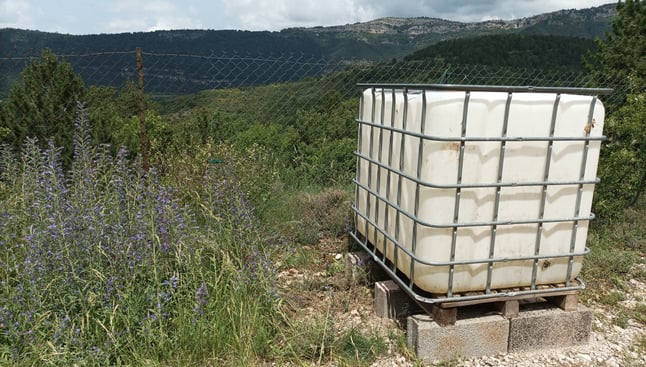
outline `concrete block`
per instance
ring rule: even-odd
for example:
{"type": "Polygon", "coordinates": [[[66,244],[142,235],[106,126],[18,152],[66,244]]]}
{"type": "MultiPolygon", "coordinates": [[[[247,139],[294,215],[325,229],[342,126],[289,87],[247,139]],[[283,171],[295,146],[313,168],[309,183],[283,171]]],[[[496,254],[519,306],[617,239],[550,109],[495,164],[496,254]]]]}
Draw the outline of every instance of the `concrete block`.
{"type": "Polygon", "coordinates": [[[591,333],[592,311],[582,305],[578,305],[577,310],[568,312],[556,307],[546,307],[542,305],[536,305],[531,308],[521,311],[518,317],[510,319],[509,352],[515,352],[580,345],[589,343],[591,333]]]}
{"type": "Polygon", "coordinates": [[[422,312],[421,308],[392,280],[375,282],[374,304],[375,312],[380,318],[387,318],[395,320],[402,320],[413,314],[422,312]]]}
{"type": "Polygon", "coordinates": [[[449,359],[453,357],[478,357],[488,355],[493,355],[507,352],[509,333],[509,321],[498,314],[465,319],[458,319],[454,325],[446,326],[439,326],[427,313],[408,317],[407,324],[408,346],[416,351],[418,358],[431,362],[449,359]]]}

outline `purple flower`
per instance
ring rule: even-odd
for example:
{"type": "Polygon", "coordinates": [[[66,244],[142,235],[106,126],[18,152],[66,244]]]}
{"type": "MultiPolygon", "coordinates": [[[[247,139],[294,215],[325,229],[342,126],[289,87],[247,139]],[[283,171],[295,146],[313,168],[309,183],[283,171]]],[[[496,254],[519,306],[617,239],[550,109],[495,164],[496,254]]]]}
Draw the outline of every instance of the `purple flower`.
{"type": "Polygon", "coordinates": [[[162,285],[169,286],[167,285],[171,286],[172,289],[176,289],[178,285],[179,281],[179,277],[177,275],[173,275],[171,278],[162,282],[162,285]]]}
{"type": "Polygon", "coordinates": [[[203,281],[201,285],[199,288],[198,288],[195,295],[196,305],[193,310],[196,313],[201,317],[204,313],[204,308],[203,308],[208,302],[208,290],[206,285],[203,281]]]}

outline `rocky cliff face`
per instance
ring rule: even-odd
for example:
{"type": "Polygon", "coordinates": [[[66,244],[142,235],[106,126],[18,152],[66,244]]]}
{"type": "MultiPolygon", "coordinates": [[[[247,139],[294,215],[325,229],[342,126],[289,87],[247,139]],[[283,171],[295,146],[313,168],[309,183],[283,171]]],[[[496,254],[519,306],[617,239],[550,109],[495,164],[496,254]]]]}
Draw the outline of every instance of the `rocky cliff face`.
{"type": "Polygon", "coordinates": [[[510,20],[494,20],[466,23],[426,17],[408,18],[398,18],[392,17],[376,19],[368,22],[326,27],[298,28],[303,31],[321,33],[363,33],[379,35],[404,35],[414,37],[429,34],[444,34],[451,33],[505,30],[520,30],[543,23],[556,24],[565,24],[572,22],[609,21],[616,13],[615,4],[608,4],[602,6],[580,10],[572,9],[558,11],[525,18],[510,20]]]}

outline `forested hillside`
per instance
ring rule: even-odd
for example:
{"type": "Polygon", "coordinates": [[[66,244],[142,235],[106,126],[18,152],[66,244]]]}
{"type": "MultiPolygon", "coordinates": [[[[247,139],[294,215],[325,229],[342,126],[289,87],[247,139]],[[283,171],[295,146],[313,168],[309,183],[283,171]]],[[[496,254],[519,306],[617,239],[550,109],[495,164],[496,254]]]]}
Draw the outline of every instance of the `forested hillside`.
{"type": "Polygon", "coordinates": [[[581,57],[595,48],[594,41],[589,39],[560,36],[550,36],[515,34],[506,34],[504,35],[493,35],[444,41],[418,51],[406,57],[406,61],[431,59],[441,62],[457,64],[470,64],[515,67],[538,68],[566,68],[583,69],[581,57]]]}
{"type": "MultiPolygon", "coordinates": [[[[333,64],[376,62],[389,62],[402,59],[411,53],[442,41],[491,35],[506,35],[520,33],[548,35],[564,35],[590,39],[602,35],[610,26],[610,20],[615,12],[613,4],[580,10],[566,10],[513,20],[493,20],[481,22],[465,23],[424,17],[414,18],[383,18],[368,22],[340,26],[286,29],[279,32],[259,32],[228,30],[181,30],[112,34],[84,35],[71,35],[14,29],[0,29],[0,98],[8,95],[9,89],[30,59],[39,57],[43,49],[47,48],[67,59],[87,84],[120,87],[135,76],[133,51],[139,46],[148,54],[145,66],[151,82],[148,86],[152,92],[160,92],[155,82],[167,88],[170,82],[174,85],[174,95],[192,93],[202,90],[259,85],[299,80],[305,77],[317,77],[338,69],[333,64]],[[165,55],[163,61],[157,61],[154,55],[165,55]],[[239,63],[230,63],[231,58],[244,59],[239,63]],[[283,61],[287,58],[297,66],[293,67],[283,61]],[[168,55],[183,55],[171,59],[168,55]]],[[[561,45],[559,38],[545,38],[540,45],[517,46],[565,50],[566,54],[558,55],[558,60],[562,61],[578,52],[589,43],[561,45]]],[[[493,64],[498,59],[509,62],[509,55],[487,54],[487,63],[493,64]]],[[[455,54],[468,51],[456,50],[445,56],[457,61],[469,59],[455,54]]],[[[442,47],[458,48],[467,47],[464,43],[442,47]]],[[[520,59],[528,55],[523,51],[513,58],[520,59]]],[[[512,38],[502,38],[500,42],[511,42],[512,38]]],[[[537,52],[529,51],[533,58],[537,52]]],[[[531,61],[530,66],[541,62],[531,61]]],[[[540,41],[530,38],[535,43],[540,41]]]]}
{"type": "Polygon", "coordinates": [[[614,3],[602,6],[578,10],[572,9],[537,15],[532,17],[512,20],[494,20],[466,23],[425,17],[413,18],[383,18],[367,22],[327,27],[297,28],[286,29],[279,32],[228,30],[178,30],[113,34],[73,35],[14,29],[0,29],[0,57],[11,57],[38,56],[43,48],[49,48],[59,55],[99,52],[126,51],[141,47],[150,52],[163,52],[199,55],[232,54],[270,55],[296,53],[318,57],[386,61],[406,55],[418,49],[443,40],[491,34],[521,32],[525,33],[590,38],[601,36],[610,28],[610,21],[616,12],[614,3]]]}
{"type": "Polygon", "coordinates": [[[605,5],[594,8],[575,10],[563,10],[556,12],[537,16],[536,21],[521,30],[520,33],[530,34],[553,35],[588,38],[602,37],[605,31],[610,31],[610,21],[616,14],[616,1],[605,5]]]}
{"type": "Polygon", "coordinates": [[[305,34],[295,34],[285,35],[277,32],[223,30],[180,30],[92,35],[72,35],[15,29],[0,29],[0,36],[4,45],[0,49],[0,57],[10,57],[37,56],[43,48],[49,48],[60,54],[80,54],[84,53],[126,51],[141,47],[150,52],[181,53],[199,55],[207,55],[227,53],[262,55],[281,54],[295,52],[301,52],[308,55],[323,56],[321,47],[316,44],[305,34]]]}

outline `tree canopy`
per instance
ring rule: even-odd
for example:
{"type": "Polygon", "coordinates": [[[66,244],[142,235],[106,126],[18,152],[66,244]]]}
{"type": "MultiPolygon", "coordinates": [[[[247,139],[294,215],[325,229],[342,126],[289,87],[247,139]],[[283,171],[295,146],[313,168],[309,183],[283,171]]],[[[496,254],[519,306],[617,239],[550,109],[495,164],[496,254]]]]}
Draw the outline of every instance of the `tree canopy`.
{"type": "Polygon", "coordinates": [[[605,217],[621,216],[624,208],[634,205],[644,193],[646,182],[646,107],[646,1],[638,0],[628,0],[617,4],[618,14],[612,23],[613,32],[607,34],[605,40],[597,39],[597,52],[589,54],[585,60],[587,66],[595,80],[600,86],[616,88],[623,96],[616,105],[609,105],[609,114],[605,128],[605,132],[609,139],[602,152],[599,171],[602,183],[598,186],[595,210],[605,217]]]}
{"type": "Polygon", "coordinates": [[[611,87],[634,94],[643,93],[646,89],[646,1],[640,0],[628,0],[617,4],[618,15],[612,20],[612,32],[606,32],[605,39],[596,38],[597,52],[589,53],[585,59],[586,66],[599,85],[611,87]]]}
{"type": "Polygon", "coordinates": [[[83,100],[85,96],[85,88],[84,83],[80,76],[74,73],[72,67],[68,62],[61,60],[49,49],[45,49],[39,58],[32,61],[21,73],[19,82],[12,87],[9,97],[2,105],[0,112],[0,131],[3,131],[0,140],[13,146],[18,149],[26,137],[36,138],[43,143],[51,139],[56,146],[63,146],[63,156],[70,159],[72,152],[72,134],[77,102],[83,100]]]}
{"type": "Polygon", "coordinates": [[[587,39],[561,36],[541,35],[509,34],[498,34],[444,41],[420,50],[408,56],[405,60],[414,60],[437,59],[454,64],[466,64],[489,65],[505,67],[544,68],[559,69],[565,67],[576,69],[581,69],[580,59],[588,50],[594,48],[594,41],[587,39]]]}

